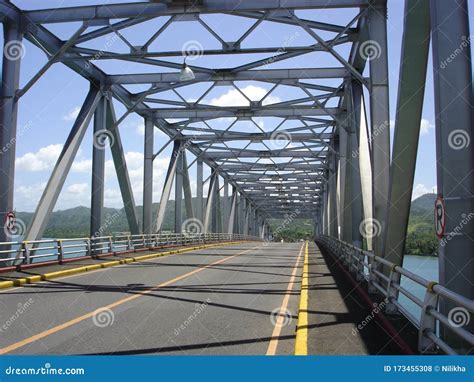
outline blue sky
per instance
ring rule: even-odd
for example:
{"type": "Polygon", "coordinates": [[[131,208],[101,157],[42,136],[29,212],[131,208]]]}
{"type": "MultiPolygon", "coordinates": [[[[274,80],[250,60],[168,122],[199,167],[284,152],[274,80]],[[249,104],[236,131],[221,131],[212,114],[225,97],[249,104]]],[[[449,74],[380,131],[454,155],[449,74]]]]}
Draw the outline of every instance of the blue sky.
{"type": "MultiPolygon", "coordinates": [[[[61,64],[55,64],[19,102],[19,113],[15,193],[15,210],[20,211],[33,211],[39,199],[76,114],[88,91],[88,84],[84,79],[61,64]]],[[[414,192],[415,197],[432,190],[436,183],[433,91],[431,62],[430,58],[423,115],[414,192]]],[[[60,209],[90,204],[90,182],[92,131],[90,127],[55,208],[60,209]]],[[[142,201],[143,121],[136,114],[132,114],[121,124],[120,129],[137,205],[142,201]]],[[[402,32],[403,0],[391,0],[388,11],[390,80],[390,119],[394,119],[398,86],[399,60],[402,32]]],[[[187,23],[190,28],[183,28],[184,23],[176,23],[154,42],[151,48],[163,50],[179,50],[189,39],[198,41],[206,48],[218,47],[218,43],[197,22],[187,23]]],[[[265,44],[273,46],[314,44],[311,37],[302,30],[267,23],[245,43],[247,47],[265,44]]],[[[235,40],[252,22],[229,16],[204,16],[206,22],[225,36],[226,41],[235,40]]],[[[25,84],[46,61],[44,54],[26,41],[26,50],[21,69],[21,85],[25,84]]],[[[109,152],[107,152],[105,206],[121,207],[120,195],[109,152]]],[[[132,63],[101,61],[95,63],[108,73],[139,72],[153,71],[164,72],[174,70],[163,68],[150,68],[132,63]]],[[[134,45],[142,44],[167,19],[163,18],[123,32],[124,36],[134,45]]],[[[166,149],[155,161],[154,201],[158,202],[170,152],[166,149]]],[[[300,14],[310,18],[337,23],[347,22],[354,14],[350,12],[305,11],[300,14]]],[[[334,65],[334,59],[325,55],[306,55],[297,62],[288,61],[268,68],[288,67],[292,64],[311,68],[313,60],[321,60],[317,65],[334,65]]],[[[238,65],[240,59],[235,55],[229,58],[203,57],[191,64],[212,67],[232,67],[238,65]]],[[[221,87],[205,98],[208,103],[221,104],[234,101],[240,96],[230,88],[221,87]]],[[[125,51],[127,45],[110,35],[84,45],[90,47],[101,49],[112,41],[111,51],[125,51]]],[[[74,23],[69,25],[52,24],[47,27],[64,40],[76,30],[80,24],[74,23]]],[[[269,87],[256,83],[241,84],[250,98],[260,99],[269,87]]],[[[43,0],[40,7],[47,8],[58,6],[108,3],[95,1],[69,1],[43,0]]],[[[187,99],[196,99],[203,88],[196,87],[182,92],[182,96],[187,99]]],[[[38,2],[15,0],[15,4],[24,9],[37,7],[38,2]]],[[[156,131],[155,147],[159,148],[167,140],[164,134],[156,131]]],[[[286,89],[272,95],[274,100],[284,100],[286,89]]],[[[125,110],[119,103],[115,103],[116,113],[120,116],[125,110]]],[[[144,90],[143,86],[129,86],[130,91],[144,90]]],[[[169,61],[182,62],[182,57],[172,57],[169,61]]],[[[273,121],[259,121],[268,127],[273,121]]],[[[191,168],[191,177],[194,182],[195,169],[191,168]]],[[[346,52],[345,48],[338,48],[340,53],[346,52]]]]}

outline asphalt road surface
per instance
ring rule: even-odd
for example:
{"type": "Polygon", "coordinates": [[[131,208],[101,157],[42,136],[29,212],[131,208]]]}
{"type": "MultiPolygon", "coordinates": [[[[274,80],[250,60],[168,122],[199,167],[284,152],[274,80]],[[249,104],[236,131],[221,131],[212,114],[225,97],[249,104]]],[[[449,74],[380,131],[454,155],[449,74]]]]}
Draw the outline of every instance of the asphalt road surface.
{"type": "Polygon", "coordinates": [[[0,354],[85,354],[137,354],[293,354],[303,258],[302,244],[260,243],[244,243],[206,249],[163,257],[148,261],[124,265],[6,290],[0,292],[0,354]]]}

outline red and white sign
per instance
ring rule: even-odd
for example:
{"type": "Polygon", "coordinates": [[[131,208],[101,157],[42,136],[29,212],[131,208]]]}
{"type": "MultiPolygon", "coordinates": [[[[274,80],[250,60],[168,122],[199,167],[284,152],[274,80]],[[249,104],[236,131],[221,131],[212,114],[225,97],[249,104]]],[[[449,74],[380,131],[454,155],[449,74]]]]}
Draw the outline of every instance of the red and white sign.
{"type": "Polygon", "coordinates": [[[444,200],[442,196],[438,196],[435,202],[434,218],[435,220],[435,228],[436,234],[439,239],[442,239],[444,235],[445,231],[446,217],[445,205],[444,200]]]}

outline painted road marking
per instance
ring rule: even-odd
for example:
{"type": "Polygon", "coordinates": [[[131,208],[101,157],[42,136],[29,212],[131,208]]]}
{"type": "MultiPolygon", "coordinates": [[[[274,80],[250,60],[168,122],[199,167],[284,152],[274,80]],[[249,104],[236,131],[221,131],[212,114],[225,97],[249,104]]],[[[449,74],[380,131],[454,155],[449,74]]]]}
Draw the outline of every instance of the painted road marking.
{"type": "Polygon", "coordinates": [[[304,243],[301,247],[291,275],[286,292],[281,304],[278,317],[273,331],[269,345],[267,349],[266,355],[275,355],[277,348],[282,327],[284,326],[285,314],[287,311],[288,304],[293,287],[302,252],[304,247],[304,243]]]}
{"type": "Polygon", "coordinates": [[[306,242],[305,247],[305,252],[301,286],[300,302],[299,307],[297,327],[295,345],[295,355],[307,355],[308,353],[307,347],[308,339],[308,279],[309,275],[308,254],[308,242],[306,242]]]}
{"type": "MultiPolygon", "coordinates": [[[[112,309],[125,303],[136,299],[145,295],[145,296],[161,288],[169,285],[209,268],[256,249],[261,246],[256,246],[254,247],[209,264],[167,281],[159,284],[154,287],[125,298],[119,300],[106,306],[100,307],[100,309],[112,309]]],[[[25,339],[0,349],[0,355],[5,354],[53,334],[61,331],[87,319],[93,317],[97,309],[95,310],[66,322],[25,339]]]]}

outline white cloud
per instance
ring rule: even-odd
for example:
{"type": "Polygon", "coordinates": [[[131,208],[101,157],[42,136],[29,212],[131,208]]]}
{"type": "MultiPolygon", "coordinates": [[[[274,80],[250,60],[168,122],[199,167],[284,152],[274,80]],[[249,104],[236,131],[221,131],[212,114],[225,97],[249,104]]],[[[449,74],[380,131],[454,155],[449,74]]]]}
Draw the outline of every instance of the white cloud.
{"type": "MultiPolygon", "coordinates": [[[[214,98],[209,101],[205,102],[215,106],[225,107],[236,106],[248,106],[249,104],[248,100],[236,89],[232,89],[218,97],[214,98]]],[[[268,91],[264,88],[257,86],[249,85],[241,89],[242,93],[244,93],[250,100],[254,101],[258,101],[266,95],[268,91]]],[[[264,99],[263,105],[280,102],[280,98],[271,95],[264,99]]]]}
{"type": "Polygon", "coordinates": [[[413,200],[425,194],[430,193],[436,193],[436,186],[429,188],[426,186],[422,184],[418,184],[413,187],[412,197],[412,201],[413,200]]]}
{"type": "Polygon", "coordinates": [[[81,107],[77,106],[72,109],[66,114],[63,116],[63,120],[68,121],[74,121],[77,117],[79,113],[81,107]]]}
{"type": "Polygon", "coordinates": [[[431,123],[428,119],[424,119],[424,117],[421,121],[420,128],[420,135],[424,135],[429,134],[429,133],[433,128],[434,130],[435,125],[431,123]]]}
{"type": "Polygon", "coordinates": [[[27,153],[20,157],[16,159],[16,166],[17,170],[32,171],[32,172],[49,170],[53,168],[61,152],[63,145],[59,144],[54,144],[41,148],[35,153],[31,152],[27,153]]]}
{"type": "Polygon", "coordinates": [[[73,162],[72,166],[71,171],[76,172],[83,173],[87,173],[91,172],[92,168],[92,160],[88,159],[89,160],[81,160],[73,162]]]}

